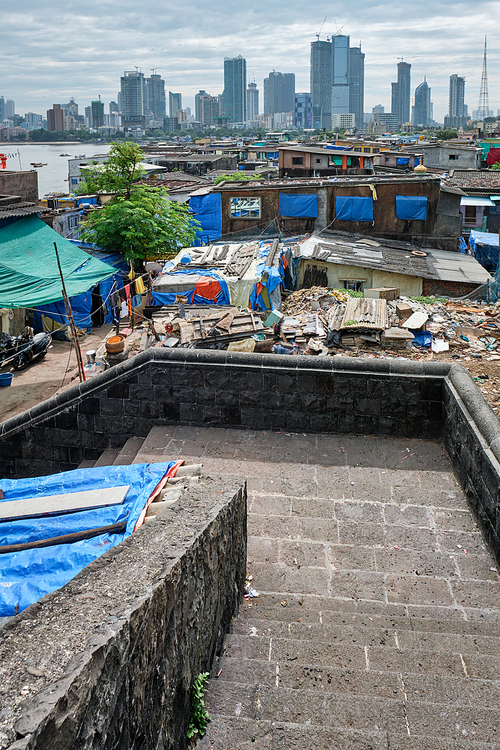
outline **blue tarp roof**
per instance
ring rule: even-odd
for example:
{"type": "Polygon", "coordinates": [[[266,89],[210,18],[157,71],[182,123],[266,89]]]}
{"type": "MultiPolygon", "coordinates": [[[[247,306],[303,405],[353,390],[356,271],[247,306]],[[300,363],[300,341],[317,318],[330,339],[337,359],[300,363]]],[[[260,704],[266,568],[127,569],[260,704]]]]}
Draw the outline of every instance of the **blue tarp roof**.
{"type": "Polygon", "coordinates": [[[46,539],[119,523],[126,522],[125,533],[105,534],[71,544],[63,544],[8,553],[0,555],[0,616],[10,616],[39,600],[46,594],[59,588],[68,582],[89,563],[131,534],[148,499],[159,482],[175,462],[98,467],[76,470],[43,477],[20,479],[0,479],[0,488],[5,496],[2,502],[125,485],[131,485],[123,504],[38,518],[30,518],[0,522],[0,545],[17,544],[46,539]]]}

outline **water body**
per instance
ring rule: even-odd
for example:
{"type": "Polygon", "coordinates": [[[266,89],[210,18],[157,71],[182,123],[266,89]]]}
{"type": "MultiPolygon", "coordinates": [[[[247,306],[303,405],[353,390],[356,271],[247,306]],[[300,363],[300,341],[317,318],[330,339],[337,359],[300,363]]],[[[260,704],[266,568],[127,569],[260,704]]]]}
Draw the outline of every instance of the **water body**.
{"type": "Polygon", "coordinates": [[[34,170],[30,163],[42,163],[47,165],[36,169],[38,176],[38,190],[40,198],[50,192],[68,192],[68,159],[82,155],[89,157],[95,154],[108,153],[110,144],[80,143],[76,144],[58,143],[44,145],[38,144],[12,144],[2,143],[0,147],[0,153],[7,155],[7,170],[34,170]],[[70,154],[64,157],[59,154],[70,154]]]}

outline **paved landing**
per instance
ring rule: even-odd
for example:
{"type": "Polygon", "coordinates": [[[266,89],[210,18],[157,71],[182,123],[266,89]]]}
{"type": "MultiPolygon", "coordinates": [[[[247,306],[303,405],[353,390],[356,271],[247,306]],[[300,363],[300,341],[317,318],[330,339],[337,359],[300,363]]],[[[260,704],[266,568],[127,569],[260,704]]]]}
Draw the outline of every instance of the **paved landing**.
{"type": "Polygon", "coordinates": [[[277,433],[179,427],[153,429],[141,451],[141,460],[158,460],[159,455],[195,457],[202,462],[204,475],[227,474],[248,477],[249,499],[248,532],[248,569],[259,598],[245,600],[212,673],[206,700],[212,719],[205,737],[197,742],[197,750],[289,749],[386,750],[500,750],[500,579],[440,444],[428,441],[277,433]]]}

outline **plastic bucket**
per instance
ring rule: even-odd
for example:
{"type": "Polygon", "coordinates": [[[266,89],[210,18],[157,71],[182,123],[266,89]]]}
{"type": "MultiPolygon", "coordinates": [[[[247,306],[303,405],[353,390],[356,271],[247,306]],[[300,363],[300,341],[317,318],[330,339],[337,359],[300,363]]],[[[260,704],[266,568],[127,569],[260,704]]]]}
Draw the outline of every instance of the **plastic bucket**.
{"type": "Polygon", "coordinates": [[[0,375],[0,387],[6,387],[11,385],[13,377],[13,373],[3,373],[1,374],[0,375]]]}

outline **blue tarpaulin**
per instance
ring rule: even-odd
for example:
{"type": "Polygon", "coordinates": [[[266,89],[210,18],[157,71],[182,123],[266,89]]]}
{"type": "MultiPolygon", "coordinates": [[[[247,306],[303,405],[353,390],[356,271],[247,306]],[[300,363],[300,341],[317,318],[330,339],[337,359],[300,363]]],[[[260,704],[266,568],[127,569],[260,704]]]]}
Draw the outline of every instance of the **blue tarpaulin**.
{"type": "Polygon", "coordinates": [[[291,194],[279,193],[279,215],[285,217],[317,217],[317,205],[318,201],[317,194],[291,194]]]}
{"type": "Polygon", "coordinates": [[[373,222],[373,199],[370,197],[362,197],[340,196],[336,198],[336,219],[346,221],[364,221],[373,222]]]}
{"type": "Polygon", "coordinates": [[[12,480],[0,478],[0,487],[4,495],[2,502],[127,485],[131,486],[122,504],[62,514],[0,522],[0,545],[18,544],[42,540],[119,523],[126,522],[126,529],[123,533],[104,534],[70,544],[56,545],[7,553],[0,556],[0,616],[10,616],[36,602],[46,594],[59,588],[68,582],[88,564],[131,534],[148,499],[157,485],[175,462],[99,467],[75,470],[42,477],[12,480]]]}
{"type": "Polygon", "coordinates": [[[191,196],[189,203],[189,207],[193,214],[193,216],[201,225],[201,229],[197,229],[197,240],[196,244],[200,245],[202,241],[208,244],[221,237],[221,197],[220,193],[210,193],[210,194],[198,196],[191,196]]]}
{"type": "Polygon", "coordinates": [[[175,304],[177,296],[181,294],[187,298],[189,304],[207,304],[230,305],[230,299],[229,289],[227,283],[216,271],[203,269],[191,268],[167,273],[172,277],[199,274],[199,279],[193,288],[187,291],[170,293],[156,292],[153,287],[152,298],[152,304],[157,306],[160,305],[171,305],[175,304]]]}
{"type": "Polygon", "coordinates": [[[266,260],[271,249],[271,245],[262,242],[255,274],[258,280],[250,293],[249,302],[252,310],[259,310],[279,309],[281,306],[281,290],[280,286],[283,282],[285,274],[285,255],[282,250],[280,257],[279,268],[274,266],[266,266],[266,260]]]}
{"type": "Polygon", "coordinates": [[[401,166],[408,165],[409,163],[409,158],[397,157],[396,161],[397,165],[401,166]]]}
{"type": "Polygon", "coordinates": [[[425,220],[427,213],[427,204],[428,200],[426,196],[406,196],[396,195],[396,215],[398,219],[405,220],[425,220]]]}
{"type": "MultiPolygon", "coordinates": [[[[92,290],[71,298],[70,303],[75,325],[83,330],[91,327],[92,290]]],[[[68,325],[68,318],[63,300],[45,305],[38,306],[33,313],[33,325],[35,331],[43,331],[43,325],[41,316],[44,315],[54,320],[62,326],[68,325]]]]}
{"type": "Polygon", "coordinates": [[[499,235],[497,234],[482,232],[475,230],[471,230],[469,240],[469,245],[475,258],[489,273],[494,275],[499,265],[499,235]]]}

